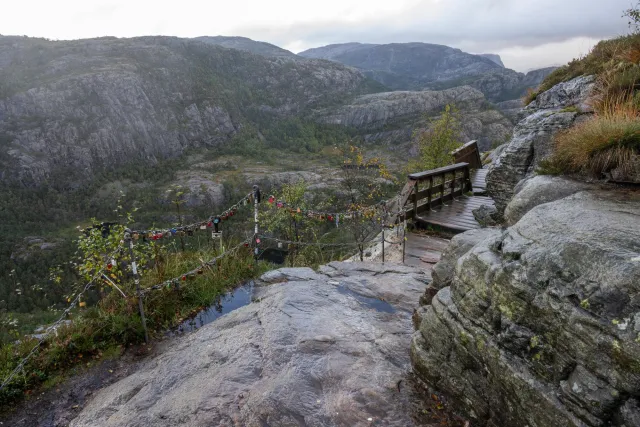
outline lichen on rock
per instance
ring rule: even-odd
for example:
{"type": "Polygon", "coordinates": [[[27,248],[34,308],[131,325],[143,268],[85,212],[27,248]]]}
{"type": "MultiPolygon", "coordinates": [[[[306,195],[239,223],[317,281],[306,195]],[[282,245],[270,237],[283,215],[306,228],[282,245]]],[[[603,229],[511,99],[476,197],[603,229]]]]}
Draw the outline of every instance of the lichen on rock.
{"type": "Polygon", "coordinates": [[[490,229],[465,233],[453,239],[451,248],[434,270],[433,280],[428,289],[438,289],[437,294],[423,297],[419,328],[413,336],[411,355],[416,372],[430,384],[456,398],[469,415],[488,425],[577,426],[625,425],[622,420],[631,420],[630,409],[637,407],[636,397],[640,394],[640,315],[640,196],[592,190],[580,192],[565,198],[533,207],[516,223],[506,230],[490,229]]]}

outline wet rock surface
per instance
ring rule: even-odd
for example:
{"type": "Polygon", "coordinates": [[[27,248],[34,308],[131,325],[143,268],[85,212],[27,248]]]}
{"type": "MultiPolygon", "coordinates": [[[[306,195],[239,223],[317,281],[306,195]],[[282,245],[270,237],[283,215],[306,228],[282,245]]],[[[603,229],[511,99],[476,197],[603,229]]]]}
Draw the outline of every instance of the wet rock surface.
{"type": "Polygon", "coordinates": [[[526,213],[536,206],[564,198],[576,193],[590,189],[594,189],[595,185],[590,184],[562,177],[546,176],[537,176],[521,181],[514,189],[515,195],[506,207],[504,215],[505,219],[510,226],[519,221],[526,213]]]}
{"type": "Polygon", "coordinates": [[[514,130],[513,136],[505,148],[493,162],[487,175],[487,191],[494,200],[498,211],[503,212],[514,193],[515,186],[524,178],[533,176],[541,161],[549,157],[552,152],[554,135],[559,131],[568,128],[574,124],[578,118],[580,112],[589,112],[588,99],[594,85],[594,77],[587,76],[574,79],[568,82],[560,83],[542,94],[522,111],[528,115],[518,122],[514,130]]]}
{"type": "Polygon", "coordinates": [[[573,426],[638,426],[638,398],[640,391],[640,196],[637,192],[618,192],[594,190],[581,192],[562,199],[534,207],[510,228],[477,230],[456,236],[433,272],[433,279],[414,320],[418,328],[413,337],[411,356],[416,372],[433,386],[455,398],[480,425],[501,426],[573,426]]]}
{"type": "Polygon", "coordinates": [[[149,361],[139,371],[98,393],[73,422],[71,426],[196,426],[205,425],[228,426],[372,426],[416,426],[411,414],[412,401],[407,387],[412,311],[429,280],[425,272],[404,266],[351,263],[332,263],[317,272],[310,269],[281,269],[267,274],[257,283],[254,303],[226,315],[173,345],[163,354],[149,361]]]}

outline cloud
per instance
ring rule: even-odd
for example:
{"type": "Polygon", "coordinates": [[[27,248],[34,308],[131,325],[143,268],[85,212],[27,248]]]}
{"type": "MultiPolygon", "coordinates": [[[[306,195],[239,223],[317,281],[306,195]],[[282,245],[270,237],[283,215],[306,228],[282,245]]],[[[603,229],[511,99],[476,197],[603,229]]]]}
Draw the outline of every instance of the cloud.
{"type": "Polygon", "coordinates": [[[626,32],[626,21],[621,18],[622,11],[630,7],[630,0],[327,0],[320,2],[285,0],[236,0],[232,2],[209,0],[94,0],[90,2],[75,0],[21,0],[3,6],[3,13],[0,17],[0,31],[5,34],[22,34],[60,39],[82,38],[109,35],[124,37],[158,34],[192,37],[203,35],[240,35],[269,42],[297,51],[326,44],[354,41],[380,43],[419,41],[449,45],[471,52],[503,52],[518,64],[513,67],[525,67],[526,52],[544,62],[544,49],[548,49],[550,56],[548,63],[563,62],[578,55],[577,50],[598,40],[626,32]]]}

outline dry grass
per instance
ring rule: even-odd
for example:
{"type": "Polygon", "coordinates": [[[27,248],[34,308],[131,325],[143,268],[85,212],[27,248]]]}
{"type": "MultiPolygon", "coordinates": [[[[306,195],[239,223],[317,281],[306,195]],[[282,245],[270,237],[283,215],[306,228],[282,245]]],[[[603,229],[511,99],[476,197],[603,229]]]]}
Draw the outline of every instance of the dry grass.
{"type": "Polygon", "coordinates": [[[559,68],[545,78],[537,90],[529,92],[524,98],[525,104],[529,104],[541,93],[551,88],[557,84],[584,75],[598,75],[598,86],[605,91],[599,94],[602,98],[623,91],[628,91],[628,88],[637,87],[640,83],[640,34],[631,35],[603,41],[597,44],[589,54],[581,58],[575,59],[568,64],[559,68]]]}
{"type": "Polygon", "coordinates": [[[621,111],[611,114],[602,114],[558,134],[555,139],[556,146],[554,154],[550,160],[542,165],[545,173],[590,173],[598,177],[605,173],[617,168],[629,171],[631,167],[631,162],[635,154],[640,152],[640,121],[637,114],[621,111]]]}
{"type": "Polygon", "coordinates": [[[591,53],[560,68],[546,78],[538,90],[529,94],[525,100],[531,102],[542,92],[561,82],[567,81],[582,75],[597,75],[596,84],[591,97],[588,101],[595,111],[594,117],[556,135],[554,154],[550,159],[541,163],[539,173],[551,174],[574,173],[588,173],[598,177],[614,169],[618,169],[623,172],[631,171],[634,162],[640,152],[640,34],[627,36],[601,42],[595,46],[591,53]]]}

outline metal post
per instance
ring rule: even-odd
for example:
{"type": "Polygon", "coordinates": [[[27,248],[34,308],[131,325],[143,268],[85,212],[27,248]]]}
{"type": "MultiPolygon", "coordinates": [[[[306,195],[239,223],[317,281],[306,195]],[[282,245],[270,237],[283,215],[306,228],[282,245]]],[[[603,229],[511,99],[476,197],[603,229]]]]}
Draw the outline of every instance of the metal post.
{"type": "Polygon", "coordinates": [[[384,228],[384,224],[383,222],[382,229],[382,262],[384,265],[385,261],[385,235],[384,228]]]}
{"type": "Polygon", "coordinates": [[[403,236],[402,255],[402,259],[403,265],[405,262],[405,255],[406,237],[406,226],[407,228],[406,217],[404,223],[403,236]]]}
{"type": "Polygon", "coordinates": [[[257,260],[259,252],[258,245],[260,241],[258,236],[259,230],[259,222],[258,218],[260,198],[260,191],[258,186],[254,184],[253,188],[254,206],[254,239],[255,247],[254,251],[255,259],[257,260]]]}
{"type": "Polygon", "coordinates": [[[133,248],[133,240],[131,236],[131,232],[128,228],[125,231],[125,240],[128,244],[130,256],[131,266],[134,279],[134,283],[136,284],[136,290],[138,297],[138,302],[142,325],[144,330],[145,339],[145,343],[149,343],[149,338],[148,333],[143,305],[142,297],[140,287],[140,282],[138,274],[135,256],[133,248]]]}

